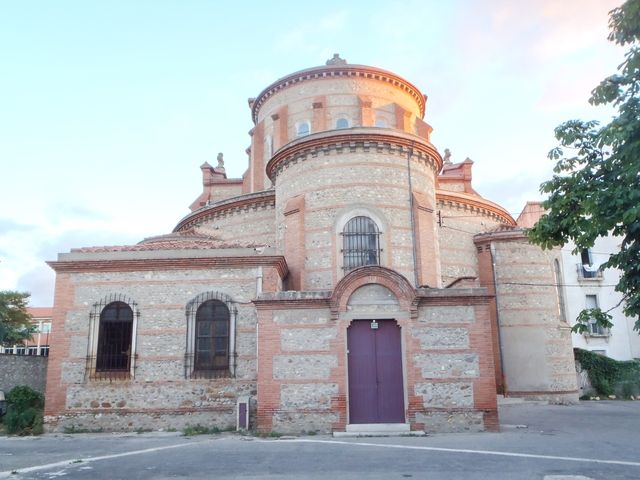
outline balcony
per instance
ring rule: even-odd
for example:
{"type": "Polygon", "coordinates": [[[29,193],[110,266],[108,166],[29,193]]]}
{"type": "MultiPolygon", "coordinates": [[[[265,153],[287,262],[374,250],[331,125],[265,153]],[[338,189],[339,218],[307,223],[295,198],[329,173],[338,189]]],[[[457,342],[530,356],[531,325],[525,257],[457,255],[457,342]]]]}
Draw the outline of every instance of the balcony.
{"type": "Polygon", "coordinates": [[[603,278],[603,273],[599,266],[587,264],[578,263],[577,266],[578,280],[585,281],[601,281],[603,278]]]}

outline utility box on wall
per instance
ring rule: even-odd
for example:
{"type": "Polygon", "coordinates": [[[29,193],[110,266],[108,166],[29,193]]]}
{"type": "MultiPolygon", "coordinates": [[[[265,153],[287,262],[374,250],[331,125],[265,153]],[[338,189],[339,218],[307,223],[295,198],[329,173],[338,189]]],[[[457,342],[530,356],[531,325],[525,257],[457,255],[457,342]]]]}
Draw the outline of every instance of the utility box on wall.
{"type": "Polygon", "coordinates": [[[237,403],[237,407],[236,411],[237,417],[237,424],[236,431],[245,431],[249,429],[249,397],[244,396],[238,398],[237,403]]]}

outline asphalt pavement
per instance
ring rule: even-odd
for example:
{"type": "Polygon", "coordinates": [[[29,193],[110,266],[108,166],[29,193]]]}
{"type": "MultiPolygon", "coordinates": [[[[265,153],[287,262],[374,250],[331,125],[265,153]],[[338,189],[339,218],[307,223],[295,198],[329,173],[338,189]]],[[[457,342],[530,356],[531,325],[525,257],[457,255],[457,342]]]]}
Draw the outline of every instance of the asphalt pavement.
{"type": "Polygon", "coordinates": [[[407,479],[539,479],[543,480],[640,479],[640,458],[637,436],[640,431],[640,401],[583,402],[575,406],[546,405],[529,403],[501,405],[500,410],[501,432],[491,433],[433,434],[422,437],[389,437],[337,438],[322,435],[271,439],[230,433],[185,437],[179,433],[107,434],[49,434],[38,437],[0,437],[0,478],[23,479],[164,479],[186,478],[195,479],[407,479]]]}

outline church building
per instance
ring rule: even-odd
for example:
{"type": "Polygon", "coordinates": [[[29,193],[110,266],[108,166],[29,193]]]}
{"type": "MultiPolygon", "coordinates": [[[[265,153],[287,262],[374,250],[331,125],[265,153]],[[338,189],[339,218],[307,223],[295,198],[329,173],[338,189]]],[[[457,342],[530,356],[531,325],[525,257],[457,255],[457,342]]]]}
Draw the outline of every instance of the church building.
{"type": "Polygon", "coordinates": [[[558,293],[560,250],[544,251],[528,243],[525,232],[503,207],[479,195],[472,186],[472,160],[452,164],[448,150],[442,155],[430,141],[432,128],[424,119],[428,99],[412,82],[378,67],[350,64],[336,54],[327,64],[283,76],[248,101],[253,123],[248,169],[241,179],[227,178],[221,153],[215,166],[202,164],[202,192],[170,233],[125,246],[76,248],[48,263],[56,272],[52,338],[46,393],[45,422],[50,432],[70,428],[118,430],[185,428],[188,424],[284,433],[336,433],[477,431],[498,429],[497,393],[566,403],[578,400],[569,324],[561,318],[558,293]]]}

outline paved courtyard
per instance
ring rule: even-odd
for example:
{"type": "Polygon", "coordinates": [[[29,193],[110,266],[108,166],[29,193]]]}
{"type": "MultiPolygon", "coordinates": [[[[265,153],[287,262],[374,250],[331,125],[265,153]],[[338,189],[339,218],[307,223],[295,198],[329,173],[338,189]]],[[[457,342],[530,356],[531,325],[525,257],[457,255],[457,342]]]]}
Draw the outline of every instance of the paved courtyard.
{"type": "Polygon", "coordinates": [[[268,439],[230,434],[185,437],[178,433],[44,435],[40,437],[0,437],[0,478],[25,479],[158,479],[181,478],[206,479],[212,478],[267,479],[404,479],[542,479],[547,480],[640,479],[640,454],[638,450],[638,433],[640,429],[640,401],[583,402],[577,406],[522,404],[503,405],[500,409],[502,431],[498,433],[436,434],[424,437],[358,438],[338,439],[328,436],[286,437],[281,439],[268,439]]]}

